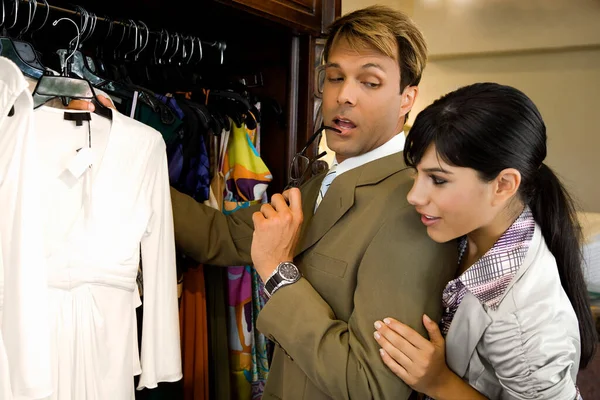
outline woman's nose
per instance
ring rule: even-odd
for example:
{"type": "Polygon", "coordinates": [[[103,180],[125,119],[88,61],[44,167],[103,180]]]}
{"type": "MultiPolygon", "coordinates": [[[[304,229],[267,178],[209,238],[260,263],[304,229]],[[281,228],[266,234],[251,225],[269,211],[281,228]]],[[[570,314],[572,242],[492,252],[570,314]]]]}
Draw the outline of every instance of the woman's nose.
{"type": "Polygon", "coordinates": [[[407,195],[407,201],[412,205],[416,207],[419,206],[423,206],[427,204],[427,198],[424,192],[420,186],[418,179],[415,179],[413,185],[411,189],[407,195]]]}

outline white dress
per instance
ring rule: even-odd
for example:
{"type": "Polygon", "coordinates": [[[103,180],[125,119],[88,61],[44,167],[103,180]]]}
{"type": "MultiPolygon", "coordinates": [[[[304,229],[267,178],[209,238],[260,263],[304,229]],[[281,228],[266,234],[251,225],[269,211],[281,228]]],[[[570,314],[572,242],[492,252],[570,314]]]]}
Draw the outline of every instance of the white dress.
{"type": "Polygon", "coordinates": [[[38,170],[36,166],[35,141],[32,120],[32,100],[26,89],[27,85],[17,67],[5,58],[0,58],[0,276],[0,399],[6,400],[19,399],[33,399],[48,396],[51,392],[49,363],[50,359],[46,280],[43,250],[38,170]],[[14,105],[14,115],[8,115],[14,105]]]}
{"type": "Polygon", "coordinates": [[[81,400],[130,399],[134,397],[133,376],[141,373],[139,387],[155,387],[160,381],[176,381],[182,378],[176,280],[174,235],[165,145],[160,133],[114,111],[112,121],[94,114],[80,126],[64,119],[65,111],[42,106],[33,113],[34,131],[40,185],[44,247],[43,254],[47,270],[47,303],[49,320],[51,360],[48,367],[51,372],[52,392],[50,399],[65,400],[81,400]],[[135,308],[140,304],[136,282],[140,253],[143,267],[144,289],[141,361],[138,356],[135,308]],[[90,149],[91,168],[68,170],[76,156],[84,152],[90,149]]]}

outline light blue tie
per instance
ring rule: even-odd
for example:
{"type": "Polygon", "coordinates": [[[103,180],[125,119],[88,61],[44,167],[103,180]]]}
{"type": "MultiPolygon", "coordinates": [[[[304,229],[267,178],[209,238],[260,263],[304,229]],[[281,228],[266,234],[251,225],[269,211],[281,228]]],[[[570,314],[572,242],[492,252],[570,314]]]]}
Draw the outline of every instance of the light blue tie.
{"type": "Polygon", "coordinates": [[[323,199],[329,187],[335,178],[336,176],[336,169],[338,164],[335,160],[330,169],[323,180],[316,201],[314,211],[315,212],[323,199]]]}

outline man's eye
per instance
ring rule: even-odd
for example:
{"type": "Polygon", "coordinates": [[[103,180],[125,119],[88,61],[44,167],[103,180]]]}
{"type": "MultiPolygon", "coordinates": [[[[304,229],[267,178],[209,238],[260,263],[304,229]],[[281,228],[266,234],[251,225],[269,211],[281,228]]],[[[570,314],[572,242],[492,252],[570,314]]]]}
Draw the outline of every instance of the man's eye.
{"type": "Polygon", "coordinates": [[[377,83],[368,82],[364,82],[364,85],[370,88],[375,89],[379,87],[381,85],[377,83]]]}

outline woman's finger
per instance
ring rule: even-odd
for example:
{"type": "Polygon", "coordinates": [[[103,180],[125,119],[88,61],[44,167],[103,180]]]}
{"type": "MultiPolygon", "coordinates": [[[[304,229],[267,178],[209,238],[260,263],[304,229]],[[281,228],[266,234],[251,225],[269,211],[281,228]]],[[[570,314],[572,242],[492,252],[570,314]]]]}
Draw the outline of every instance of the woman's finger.
{"type": "Polygon", "coordinates": [[[389,328],[404,338],[415,347],[419,349],[425,349],[431,343],[419,333],[407,325],[400,322],[392,318],[384,318],[383,323],[389,328]]]}
{"type": "Polygon", "coordinates": [[[406,383],[410,385],[409,380],[410,382],[410,375],[405,368],[394,360],[384,349],[380,349],[379,353],[385,365],[396,375],[406,383]]]}
{"type": "Polygon", "coordinates": [[[413,361],[410,356],[403,351],[403,349],[411,345],[404,343],[403,345],[402,341],[407,342],[400,338],[396,343],[392,343],[378,331],[374,333],[375,339],[381,348],[385,350],[387,354],[391,357],[405,369],[410,370],[413,363],[413,361]]]}
{"type": "Polygon", "coordinates": [[[392,329],[387,325],[380,321],[375,322],[375,327],[378,333],[389,342],[392,346],[396,348],[404,354],[410,359],[414,361],[418,360],[419,354],[419,349],[415,347],[412,343],[404,337],[392,329]]]}

